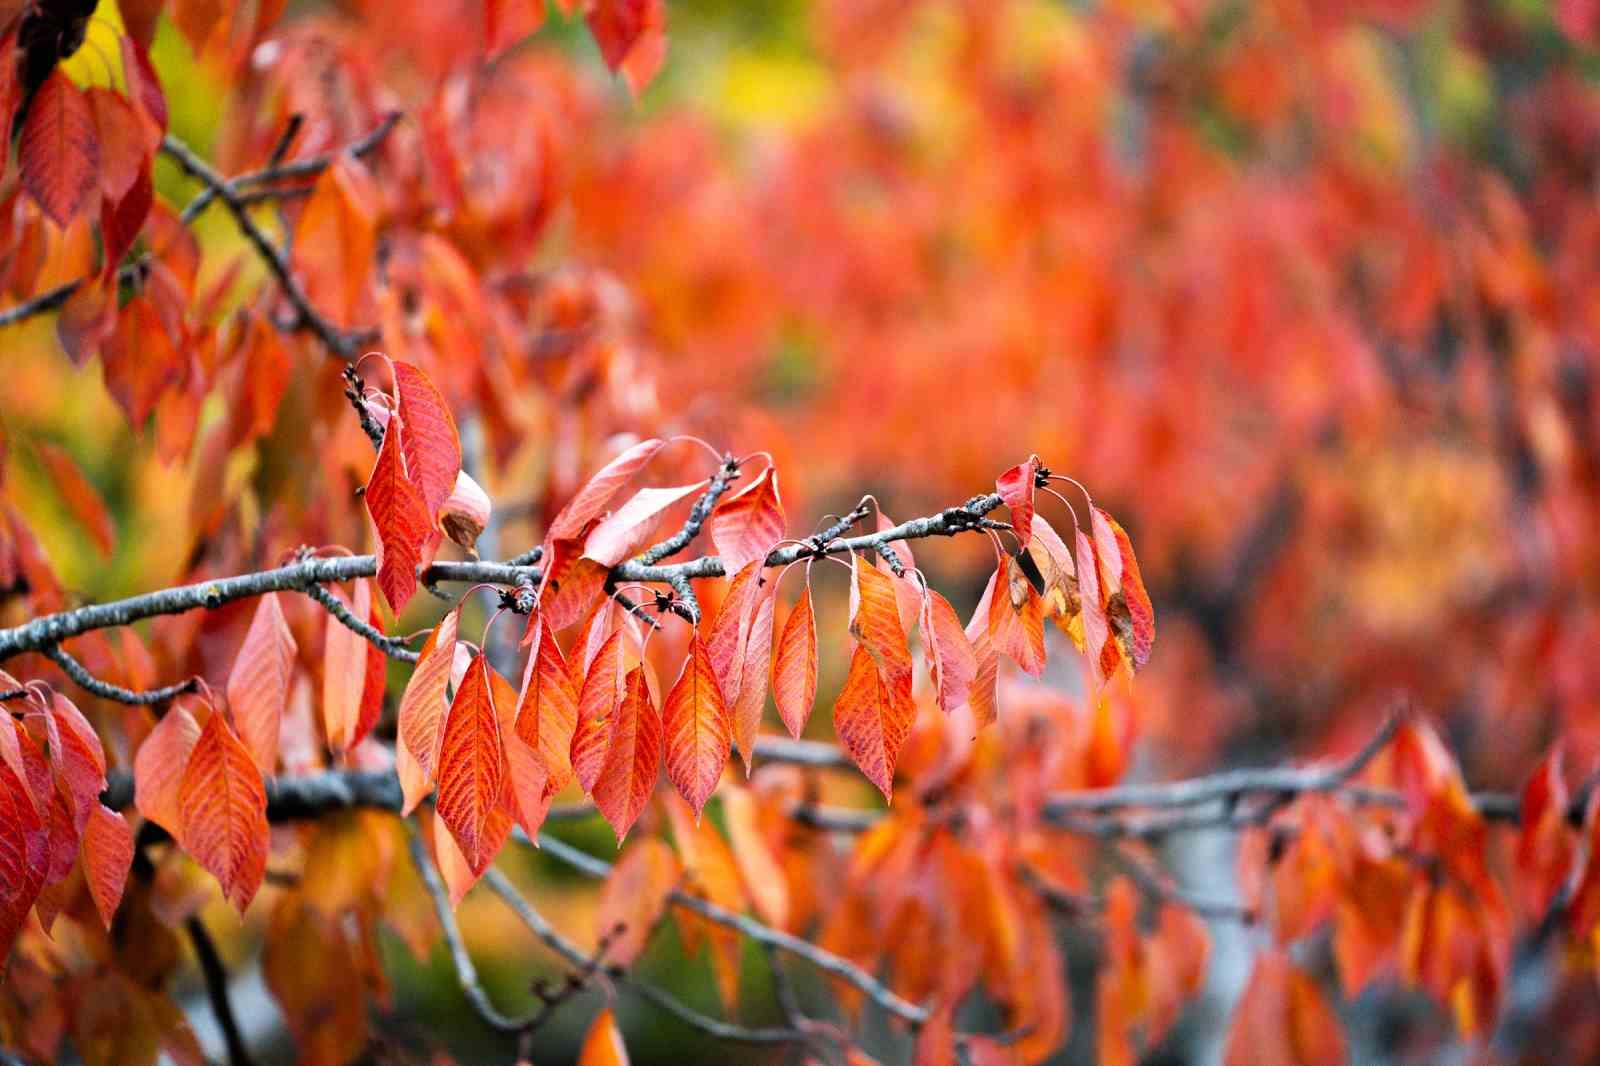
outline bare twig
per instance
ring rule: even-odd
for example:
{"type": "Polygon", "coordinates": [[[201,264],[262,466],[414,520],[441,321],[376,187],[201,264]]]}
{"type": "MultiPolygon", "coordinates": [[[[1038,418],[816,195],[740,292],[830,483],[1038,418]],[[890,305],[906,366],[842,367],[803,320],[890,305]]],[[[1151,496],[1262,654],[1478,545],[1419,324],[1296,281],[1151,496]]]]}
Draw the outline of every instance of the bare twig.
{"type": "Polygon", "coordinates": [[[681,551],[697,536],[718,501],[739,474],[739,464],[733,456],[726,456],[704,493],[695,501],[683,525],[676,533],[645,551],[638,559],[644,565],[652,565],[681,551]]]}
{"type": "Polygon", "coordinates": [[[209,933],[197,915],[192,915],[185,920],[185,927],[200,966],[213,1013],[224,1037],[231,1066],[251,1066],[253,1061],[236,1020],[228,994],[228,976],[209,933]]]}
{"type": "Polygon", "coordinates": [[[1251,924],[1255,921],[1255,915],[1250,909],[1234,902],[1200,895],[1168,882],[1160,872],[1151,868],[1121,845],[1113,844],[1106,851],[1113,864],[1125,873],[1141,890],[1157,901],[1174,903],[1204,918],[1251,924]]]}
{"type": "Polygon", "coordinates": [[[413,663],[419,660],[419,653],[406,648],[408,637],[386,635],[368,622],[360,619],[351,612],[349,608],[322,585],[310,585],[305,590],[307,595],[325,608],[336,620],[367,640],[390,658],[413,663]]]}
{"type": "Polygon", "coordinates": [[[46,645],[41,652],[58,665],[76,683],[94,695],[126,704],[152,706],[198,690],[199,682],[195,677],[162,688],[145,691],[137,691],[107,682],[94,676],[87,668],[58,645],[46,645]]]}

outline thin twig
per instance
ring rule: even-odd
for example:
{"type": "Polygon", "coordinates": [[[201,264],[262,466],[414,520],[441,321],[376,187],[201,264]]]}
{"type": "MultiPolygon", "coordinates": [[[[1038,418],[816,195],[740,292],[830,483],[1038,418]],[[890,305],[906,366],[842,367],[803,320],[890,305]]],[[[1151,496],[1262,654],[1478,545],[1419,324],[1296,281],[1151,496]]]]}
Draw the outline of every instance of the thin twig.
{"type": "Polygon", "coordinates": [[[322,585],[310,585],[305,590],[307,595],[321,605],[339,622],[371,643],[386,655],[397,660],[415,663],[420,659],[420,654],[407,648],[408,637],[387,635],[370,624],[354,615],[349,608],[322,585]]]}
{"type": "Polygon", "coordinates": [[[652,565],[681,551],[697,536],[720,498],[740,474],[738,461],[733,456],[726,456],[704,492],[693,505],[682,527],[671,536],[645,551],[638,559],[644,565],[652,565]]]}
{"type": "Polygon", "coordinates": [[[195,677],[162,688],[145,691],[137,691],[107,682],[94,676],[87,668],[58,645],[47,645],[41,652],[58,665],[79,686],[99,697],[131,705],[155,706],[179,696],[197,691],[200,683],[195,677]]]}
{"type": "Polygon", "coordinates": [[[1200,917],[1252,925],[1256,918],[1254,912],[1240,904],[1197,894],[1171,883],[1119,844],[1112,844],[1106,851],[1113,864],[1129,876],[1143,892],[1160,902],[1171,902],[1191,911],[1200,917]]]}
{"type": "Polygon", "coordinates": [[[224,1037],[231,1066],[251,1066],[253,1061],[238,1025],[228,994],[228,976],[209,933],[197,915],[191,915],[185,921],[185,927],[200,966],[213,1013],[224,1037]]]}

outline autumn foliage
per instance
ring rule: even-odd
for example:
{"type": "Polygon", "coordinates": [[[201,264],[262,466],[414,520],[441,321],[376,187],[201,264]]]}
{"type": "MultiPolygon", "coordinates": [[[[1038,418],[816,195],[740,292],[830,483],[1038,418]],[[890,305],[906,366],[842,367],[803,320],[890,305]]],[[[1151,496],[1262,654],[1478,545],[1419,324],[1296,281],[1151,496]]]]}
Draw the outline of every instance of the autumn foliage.
{"type": "Polygon", "coordinates": [[[452,0],[434,3],[13,0],[0,15],[0,707],[0,1049],[29,1062],[376,1061],[683,1061],[733,1053],[803,1062],[1211,1061],[1288,1066],[1365,1061],[1586,1061],[1600,1054],[1600,608],[1600,387],[1597,4],[963,0],[779,2],[736,13],[691,0],[452,0]],[[238,994],[243,967],[259,973],[270,1007],[238,994]]]}

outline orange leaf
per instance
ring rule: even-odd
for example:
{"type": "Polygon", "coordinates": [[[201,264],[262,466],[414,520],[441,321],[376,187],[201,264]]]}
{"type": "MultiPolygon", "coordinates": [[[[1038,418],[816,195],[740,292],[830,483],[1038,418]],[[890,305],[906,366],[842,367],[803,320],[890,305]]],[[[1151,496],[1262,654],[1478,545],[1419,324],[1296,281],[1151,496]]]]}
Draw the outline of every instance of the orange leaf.
{"type": "Polygon", "coordinates": [[[34,95],[20,132],[19,163],[22,185],[50,218],[64,228],[89,202],[99,179],[100,149],[93,112],[87,98],[59,69],[52,71],[34,95]]]}
{"type": "Polygon", "coordinates": [[[515,725],[518,708],[517,696],[507,680],[490,667],[489,672],[494,705],[499,718],[505,763],[501,808],[532,837],[536,837],[547,815],[552,794],[547,788],[547,774],[544,763],[536,748],[526,743],[516,732],[515,725]]]}
{"type": "Polygon", "coordinates": [[[1148,662],[1154,643],[1154,612],[1126,531],[1108,514],[1097,507],[1092,511],[1097,553],[1101,562],[1102,595],[1107,604],[1108,621],[1124,655],[1136,669],[1148,662]],[[1111,569],[1116,569],[1116,582],[1105,581],[1111,569]]]}
{"type": "MultiPolygon", "coordinates": [[[[324,646],[322,703],[324,731],[330,747],[341,752],[349,750],[355,743],[362,713],[363,697],[366,685],[367,640],[330,616],[326,623],[324,646]]],[[[367,581],[359,578],[354,584],[350,608],[357,619],[371,614],[371,591],[367,581]]],[[[344,599],[340,592],[332,589],[334,597],[344,599]]]]}
{"type": "Polygon", "coordinates": [[[54,488],[80,525],[88,532],[102,555],[108,559],[114,554],[117,540],[115,524],[101,496],[84,475],[78,465],[66,450],[50,442],[40,442],[35,445],[37,453],[52,481],[54,488]]]}
{"type": "Polygon", "coordinates": [[[679,676],[664,703],[665,753],[668,777],[698,818],[706,802],[716,787],[728,758],[731,727],[728,710],[705,643],[697,633],[692,636],[688,653],[679,676]]]}
{"type": "MultiPolygon", "coordinates": [[[[725,841],[711,820],[697,819],[682,800],[670,794],[663,799],[672,831],[673,841],[683,865],[685,890],[733,912],[743,912],[747,902],[735,861],[725,841]]],[[[679,924],[687,940],[710,939],[713,969],[722,1003],[730,1010],[736,1005],[740,964],[740,939],[739,932],[687,911],[678,910],[679,924]]],[[[698,949],[685,946],[688,954],[694,954],[698,949]]]]}
{"type": "Polygon", "coordinates": [[[186,707],[176,703],[165,713],[138,749],[134,763],[135,805],[144,817],[166,829],[179,843],[183,843],[183,820],[180,813],[179,794],[186,766],[202,731],[186,707]]]}
{"type": "Polygon", "coordinates": [[[408,363],[396,361],[394,368],[399,413],[403,426],[401,441],[407,474],[420,492],[431,524],[454,489],[461,469],[461,451],[456,423],[441,394],[421,370],[408,363]]]}
{"type": "Polygon", "coordinates": [[[486,866],[498,849],[489,823],[499,804],[505,778],[504,749],[499,720],[493,700],[487,659],[480,653],[468,668],[447,715],[439,754],[437,810],[475,872],[486,866]]]}
{"type": "Polygon", "coordinates": [[[985,594],[988,606],[988,633],[993,648],[1010,658],[1029,675],[1037,677],[1042,674],[1046,659],[1043,628],[1043,603],[1023,572],[1015,557],[1006,554],[1000,562],[985,594]]]}
{"type": "Polygon", "coordinates": [[[545,17],[545,0],[485,0],[485,55],[491,58],[538,30],[545,17]]]}
{"type": "Polygon", "coordinates": [[[775,701],[782,719],[793,736],[798,739],[802,735],[814,705],[817,686],[817,642],[815,617],[808,578],[804,590],[786,620],[779,641],[773,667],[772,686],[775,701]]]}
{"type": "Polygon", "coordinates": [[[542,758],[547,776],[545,791],[550,797],[566,786],[573,776],[570,754],[578,716],[578,689],[557,643],[539,616],[532,618],[534,632],[523,680],[516,721],[517,734],[542,758]]]}
{"type": "Polygon", "coordinates": [[[579,1052],[577,1066],[628,1066],[629,1060],[626,1048],[612,1011],[607,1007],[597,1015],[586,1035],[579,1052]]]}
{"type": "Polygon", "coordinates": [[[727,573],[736,574],[752,561],[765,559],[776,543],[785,537],[787,529],[775,469],[769,465],[751,484],[721,502],[713,511],[707,523],[712,541],[727,573]]]}
{"type": "Polygon", "coordinates": [[[608,944],[604,957],[607,963],[627,968],[641,955],[655,926],[665,911],[668,895],[679,881],[681,870],[677,857],[665,843],[653,837],[646,837],[625,849],[609,875],[601,892],[596,919],[598,937],[606,939],[608,944]]]}
{"type": "Polygon", "coordinates": [[[887,799],[891,797],[894,773],[899,754],[915,719],[915,707],[911,698],[909,674],[889,679],[877,668],[864,644],[853,652],[848,675],[834,706],[834,726],[840,742],[866,777],[876,785],[887,799]]]}
{"type": "Polygon", "coordinates": [[[94,119],[99,152],[98,182],[100,192],[106,200],[114,202],[123,199],[137,179],[148,158],[139,118],[127,98],[113,91],[96,86],[88,89],[86,95],[94,119]]]}
{"type": "Polygon", "coordinates": [[[651,438],[634,445],[603,466],[574,496],[551,523],[547,536],[549,541],[568,540],[579,537],[590,521],[600,515],[613,495],[666,445],[661,439],[651,438]]]}
{"type": "Polygon", "coordinates": [[[746,891],[758,915],[769,925],[782,929],[788,926],[790,909],[787,877],[760,829],[758,809],[749,789],[742,786],[730,786],[721,793],[722,812],[734,860],[746,891]]]}
{"type": "Polygon", "coordinates": [[[364,499],[379,539],[377,581],[392,609],[399,612],[414,594],[417,585],[416,572],[431,534],[431,517],[422,494],[407,474],[401,441],[406,431],[399,420],[391,419],[365,490],[364,499]]]}
{"type": "Polygon", "coordinates": [[[122,895],[133,858],[133,834],[123,815],[97,803],[89,815],[82,837],[82,862],[86,883],[105,927],[109,930],[122,895]]]}
{"type": "Polygon", "coordinates": [[[906,635],[902,626],[895,587],[896,577],[866,562],[858,555],[853,557],[850,603],[850,631],[867,651],[878,668],[887,678],[911,680],[912,662],[906,635]]]}
{"type": "Polygon", "coordinates": [[[587,23],[604,59],[613,72],[620,70],[635,96],[654,78],[664,58],[666,45],[664,0],[594,0],[588,8],[587,23]]]}
{"type": "Polygon", "coordinates": [[[1109,637],[1109,624],[1106,616],[1098,575],[1099,570],[1094,543],[1079,529],[1076,533],[1076,560],[1080,597],[1085,659],[1090,669],[1091,689],[1097,692],[1109,677],[1104,657],[1109,637]]]}
{"type": "Polygon", "coordinates": [[[276,592],[262,596],[228,678],[226,689],[228,704],[239,730],[241,740],[263,773],[270,774],[276,765],[281,717],[287,702],[296,651],[295,643],[282,613],[276,592]]]}
{"type": "Polygon", "coordinates": [[[266,797],[259,769],[220,712],[213,712],[194,746],[179,789],[178,803],[183,829],[180,839],[188,852],[219,881],[227,898],[242,913],[256,894],[265,874],[269,828],[266,818],[266,797]]]}
{"type": "Polygon", "coordinates": [[[977,657],[953,607],[940,593],[929,588],[924,591],[921,614],[921,625],[925,655],[939,705],[947,714],[966,701],[968,692],[978,670],[977,657]]]}
{"type": "Polygon", "coordinates": [[[1223,1052],[1225,1066],[1341,1066],[1347,1057],[1343,1033],[1338,1019],[1314,981],[1278,951],[1261,954],[1249,983],[1236,1007],[1223,1052]]]}
{"type": "Polygon", "coordinates": [[[635,667],[627,674],[624,696],[617,717],[606,759],[593,790],[594,802],[617,836],[619,845],[650,799],[659,773],[662,747],[662,720],[649,692],[642,667],[635,667]]]}
{"type": "Polygon", "coordinates": [[[404,793],[403,814],[409,815],[428,792],[437,775],[438,755],[446,709],[446,692],[453,665],[460,610],[458,606],[446,614],[431,632],[419,654],[419,660],[404,690],[397,714],[397,765],[410,765],[415,770],[403,770],[400,775],[404,793]],[[410,763],[402,763],[399,758],[402,752],[409,756],[410,763]]]}
{"type": "Polygon", "coordinates": [[[729,709],[734,738],[745,764],[747,777],[753,765],[755,743],[764,711],[769,673],[771,669],[776,584],[769,582],[758,588],[742,652],[743,660],[737,697],[728,698],[731,705],[729,709]]]}
{"type": "Polygon", "coordinates": [[[751,562],[735,574],[710,626],[705,641],[712,666],[725,700],[731,704],[737,700],[742,686],[746,652],[756,602],[762,590],[762,567],[760,562],[751,562]]]}
{"type": "Polygon", "coordinates": [[[368,312],[371,301],[369,281],[376,253],[377,194],[363,165],[349,154],[341,154],[317,179],[296,226],[291,258],[292,271],[303,281],[306,294],[319,311],[341,328],[353,328],[368,312]]]}
{"type": "Polygon", "coordinates": [[[617,712],[623,700],[625,683],[623,630],[612,632],[593,659],[579,694],[576,723],[570,749],[570,762],[576,778],[585,792],[592,792],[606,761],[616,723],[617,712]]]}
{"type": "Polygon", "coordinates": [[[646,546],[653,535],[664,512],[678,502],[703,490],[708,482],[703,481],[675,487],[641,489],[591,531],[584,545],[584,556],[607,568],[614,567],[646,546]]]}
{"type": "Polygon", "coordinates": [[[995,482],[997,492],[1010,510],[1011,523],[1021,549],[1027,549],[1033,534],[1033,517],[1035,509],[1035,478],[1039,465],[1037,457],[1030,457],[1027,461],[1006,471],[995,482]]]}

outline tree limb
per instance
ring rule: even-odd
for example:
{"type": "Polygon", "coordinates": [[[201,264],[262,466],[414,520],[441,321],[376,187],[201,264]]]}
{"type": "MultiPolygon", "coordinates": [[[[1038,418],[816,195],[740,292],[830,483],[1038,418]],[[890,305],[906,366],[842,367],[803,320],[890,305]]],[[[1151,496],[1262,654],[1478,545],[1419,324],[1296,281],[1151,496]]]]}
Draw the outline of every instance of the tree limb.
{"type": "Polygon", "coordinates": [[[41,652],[58,665],[76,683],[96,696],[131,705],[158,705],[178,696],[198,691],[200,681],[195,677],[158,689],[143,691],[133,690],[98,679],[80,662],[58,645],[46,645],[41,652]]]}
{"type": "Polygon", "coordinates": [[[190,915],[184,923],[202,973],[213,1012],[226,1044],[230,1066],[252,1066],[253,1061],[236,1020],[228,994],[228,979],[226,971],[209,933],[197,915],[190,915]]]}

